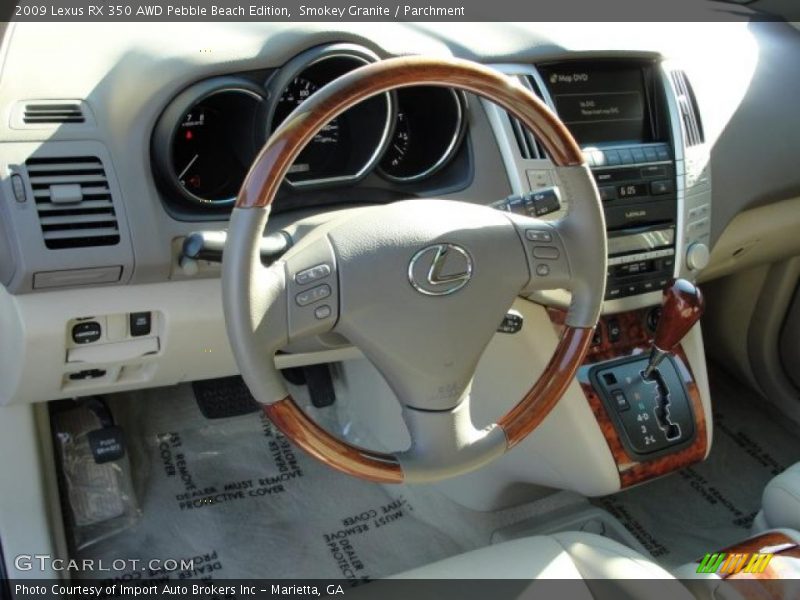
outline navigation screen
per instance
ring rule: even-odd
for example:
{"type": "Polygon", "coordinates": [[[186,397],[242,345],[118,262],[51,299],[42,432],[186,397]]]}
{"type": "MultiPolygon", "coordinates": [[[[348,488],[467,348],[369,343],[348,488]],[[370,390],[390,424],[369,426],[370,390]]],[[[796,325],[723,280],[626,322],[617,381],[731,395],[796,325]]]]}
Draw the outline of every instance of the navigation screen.
{"type": "Polygon", "coordinates": [[[571,63],[542,67],[541,72],[555,104],[558,114],[581,146],[607,142],[652,142],[650,124],[647,115],[647,107],[642,68],[634,66],[608,64],[571,63]]]}

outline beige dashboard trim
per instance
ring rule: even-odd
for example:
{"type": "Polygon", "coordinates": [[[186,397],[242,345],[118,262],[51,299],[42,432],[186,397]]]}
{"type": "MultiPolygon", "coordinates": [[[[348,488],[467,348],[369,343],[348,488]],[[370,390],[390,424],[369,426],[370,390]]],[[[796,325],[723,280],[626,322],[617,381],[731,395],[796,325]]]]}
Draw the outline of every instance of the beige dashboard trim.
{"type": "Polygon", "coordinates": [[[228,341],[222,314],[220,283],[217,279],[186,281],[57,291],[14,296],[0,286],[0,372],[0,404],[39,402],[62,398],[177,384],[181,382],[232,375],[237,372],[228,341]],[[125,314],[143,311],[159,311],[158,351],[154,354],[105,354],[85,346],[84,360],[80,364],[68,363],[68,323],[75,318],[102,315],[125,314]],[[66,374],[77,369],[105,369],[110,375],[99,380],[76,383],[65,379],[66,374]]]}
{"type": "Polygon", "coordinates": [[[779,261],[800,254],[800,236],[796,235],[800,228],[800,196],[769,204],[739,213],[727,226],[712,250],[709,266],[700,274],[699,281],[707,281],[760,265],[779,261]]]}

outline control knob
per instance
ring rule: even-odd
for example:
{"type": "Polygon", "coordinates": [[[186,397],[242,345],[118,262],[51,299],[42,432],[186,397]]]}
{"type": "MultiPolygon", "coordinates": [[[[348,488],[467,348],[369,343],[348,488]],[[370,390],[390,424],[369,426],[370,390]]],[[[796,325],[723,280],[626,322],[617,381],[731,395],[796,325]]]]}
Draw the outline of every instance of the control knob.
{"type": "Polygon", "coordinates": [[[708,246],[705,243],[697,242],[689,245],[686,254],[686,265],[690,270],[697,271],[704,269],[708,264],[710,255],[708,246]]]}

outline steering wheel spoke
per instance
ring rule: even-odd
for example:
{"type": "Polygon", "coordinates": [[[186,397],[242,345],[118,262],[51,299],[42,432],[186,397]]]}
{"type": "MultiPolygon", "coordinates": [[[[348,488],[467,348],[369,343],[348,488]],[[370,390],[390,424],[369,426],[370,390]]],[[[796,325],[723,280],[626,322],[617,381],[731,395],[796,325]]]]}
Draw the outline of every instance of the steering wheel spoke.
{"type": "Polygon", "coordinates": [[[597,187],[588,166],[584,165],[558,166],[557,173],[562,189],[566,197],[570,198],[569,209],[565,217],[556,222],[555,226],[566,250],[570,269],[572,300],[565,321],[566,325],[579,328],[589,328],[594,326],[599,318],[605,291],[607,271],[607,244],[605,218],[597,187]]]}
{"type": "Polygon", "coordinates": [[[502,455],[507,450],[507,441],[503,430],[495,425],[479,430],[472,423],[470,411],[470,399],[468,393],[460,404],[451,410],[427,411],[404,406],[403,416],[412,441],[411,446],[408,450],[398,453],[396,457],[402,468],[406,481],[417,482],[434,481],[471,471],[502,455]]]}
{"type": "Polygon", "coordinates": [[[290,342],[307,336],[320,334],[330,331],[336,323],[339,315],[339,287],[336,258],[327,236],[320,236],[307,243],[303,242],[289,254],[283,264],[285,271],[288,337],[290,342]]]}
{"type": "Polygon", "coordinates": [[[517,215],[511,215],[522,242],[523,250],[527,260],[530,278],[520,294],[527,294],[537,291],[560,289],[570,289],[572,279],[566,246],[558,228],[553,222],[517,215]]]}

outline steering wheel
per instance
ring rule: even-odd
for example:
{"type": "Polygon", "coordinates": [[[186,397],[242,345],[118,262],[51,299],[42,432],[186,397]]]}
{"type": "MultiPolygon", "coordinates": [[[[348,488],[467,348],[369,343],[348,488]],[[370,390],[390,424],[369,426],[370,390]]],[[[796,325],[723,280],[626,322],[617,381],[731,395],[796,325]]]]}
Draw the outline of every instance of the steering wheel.
{"type": "Polygon", "coordinates": [[[496,71],[466,60],[401,56],[355,69],[325,86],[300,105],[271,136],[248,173],[231,216],[222,270],[223,305],[229,339],[243,378],[274,424],[295,444],[335,469],[367,480],[390,483],[436,481],[474,470],[503,455],[533,431],[561,398],[587,352],[604,296],[607,254],[604,217],[597,189],[578,146],[562,122],[530,91],[496,71]],[[312,230],[269,268],[261,264],[259,246],[275,194],[297,155],[325,124],[362,100],[397,88],[418,85],[452,87],[471,92],[498,104],[534,132],[555,164],[563,198],[569,207],[565,218],[550,222],[459,201],[418,199],[362,209],[312,230]],[[409,449],[389,454],[356,447],[329,434],[302,412],[290,396],[274,363],[274,353],[292,341],[336,331],[358,347],[384,377],[398,399],[412,441],[409,449]],[[525,396],[495,424],[477,430],[470,419],[470,389],[477,363],[516,296],[548,289],[568,289],[572,294],[563,332],[547,367],[525,396]]]}

